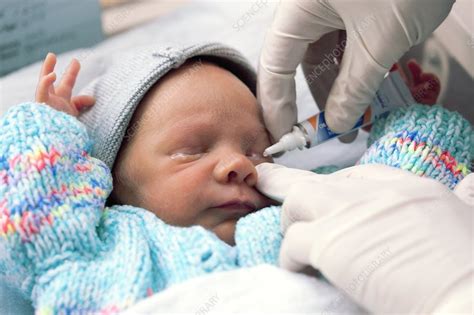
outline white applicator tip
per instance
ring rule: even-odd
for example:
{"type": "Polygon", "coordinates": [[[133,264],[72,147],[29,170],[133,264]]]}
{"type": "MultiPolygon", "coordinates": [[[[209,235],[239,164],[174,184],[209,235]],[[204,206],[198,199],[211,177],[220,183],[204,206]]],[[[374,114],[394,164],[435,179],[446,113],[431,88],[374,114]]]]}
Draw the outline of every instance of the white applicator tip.
{"type": "Polygon", "coordinates": [[[287,151],[291,151],[297,148],[301,149],[305,146],[306,142],[305,138],[302,132],[298,127],[294,126],[293,131],[284,135],[278,142],[273,145],[269,147],[264,151],[263,155],[267,157],[267,156],[274,155],[278,153],[283,153],[287,151]]]}
{"type": "Polygon", "coordinates": [[[277,143],[271,146],[266,149],[265,150],[263,154],[266,157],[268,157],[275,154],[279,153],[286,150],[284,150],[284,149],[280,143],[277,143]]]}

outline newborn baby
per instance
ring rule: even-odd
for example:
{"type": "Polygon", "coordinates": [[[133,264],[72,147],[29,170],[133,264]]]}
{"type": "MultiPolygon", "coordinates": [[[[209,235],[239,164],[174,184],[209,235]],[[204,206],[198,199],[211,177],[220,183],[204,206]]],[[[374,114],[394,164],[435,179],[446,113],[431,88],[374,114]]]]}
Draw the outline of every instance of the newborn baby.
{"type": "MultiPolygon", "coordinates": [[[[250,213],[275,203],[258,192],[255,188],[257,177],[255,165],[273,160],[263,156],[262,152],[270,145],[269,135],[264,125],[260,109],[252,92],[241,80],[229,71],[213,63],[200,59],[192,58],[175,70],[171,71],[149,90],[133,115],[113,168],[114,185],[109,204],[132,205],[151,211],[168,224],[179,226],[200,225],[213,232],[226,243],[233,245],[236,220],[250,213]],[[192,88],[175,88],[191,86],[192,88]]],[[[68,97],[56,101],[54,93],[49,93],[54,77],[55,56],[49,53],[44,62],[36,100],[76,116],[84,107],[91,106],[95,100],[86,95],[76,96],[69,105],[68,97]]],[[[69,95],[80,66],[74,59],[64,75],[69,95]]]]}
{"type": "MultiPolygon", "coordinates": [[[[281,238],[278,207],[254,188],[258,180],[255,165],[272,161],[261,155],[270,142],[255,97],[255,76],[236,51],[218,44],[211,46],[201,45],[179,53],[156,49],[139,51],[128,63],[118,62],[122,72],[107,72],[87,89],[96,99],[86,95],[70,97],[79,69],[78,61],[72,62],[59,85],[53,87],[55,55],[48,55],[43,65],[35,103],[24,103],[12,108],[0,121],[0,245],[5,255],[0,258],[0,275],[32,301],[38,313],[109,313],[123,310],[140,300],[171,285],[204,274],[267,263],[277,264],[281,238]]],[[[394,113],[375,127],[371,138],[374,142],[360,163],[383,163],[416,172],[422,176],[432,176],[452,187],[466,175],[469,156],[458,150],[461,143],[471,143],[463,132],[471,130],[469,124],[459,116],[441,108],[416,105],[394,113]],[[435,143],[427,142],[425,122],[435,116],[439,118],[432,121],[447,128],[457,119],[456,144],[441,139],[435,143]],[[432,175],[427,168],[421,174],[419,165],[427,160],[441,165],[432,175]],[[408,151],[403,147],[424,139],[423,154],[416,150],[408,151]],[[401,140],[400,147],[393,146],[394,138],[401,140]],[[405,164],[405,157],[411,162],[412,169],[405,164]],[[436,156],[446,157],[449,152],[449,162],[436,156]]],[[[415,76],[413,84],[427,83],[415,76]]],[[[440,138],[441,132],[430,138],[440,138]]]]}
{"type": "MultiPolygon", "coordinates": [[[[38,313],[96,313],[121,311],[140,300],[173,284],[204,274],[267,263],[276,264],[282,236],[279,230],[279,207],[267,207],[275,203],[256,190],[257,176],[255,165],[272,160],[261,155],[270,142],[254,93],[255,74],[236,51],[221,45],[201,45],[196,53],[184,51],[185,59],[176,61],[168,50],[156,50],[130,73],[124,72],[121,85],[108,85],[106,77],[99,78],[99,83],[112,88],[106,93],[91,82],[95,99],[89,95],[71,96],[80,65],[76,60],[72,61],[59,84],[54,86],[56,57],[49,53],[43,64],[36,94],[36,103],[25,103],[12,108],[1,121],[0,158],[0,246],[5,247],[6,257],[0,257],[0,274],[32,301],[38,313]],[[131,86],[130,98],[120,104],[117,96],[131,86]],[[101,136],[106,130],[113,139],[101,145],[101,136]],[[129,118],[122,133],[117,126],[127,114],[129,118]],[[90,119],[96,112],[100,117],[96,126],[90,119]],[[117,108],[121,109],[120,116],[110,120],[117,108]],[[75,118],[80,115],[87,128],[75,118]],[[113,148],[106,147],[116,142],[117,146],[113,148]],[[115,149],[113,159],[107,159],[115,149]],[[108,121],[117,125],[109,128],[108,121]],[[105,94],[108,101],[102,103],[105,94]]],[[[139,58],[139,53],[127,64],[120,60],[117,67],[128,71],[139,58]]]]}
{"type": "Polygon", "coordinates": [[[135,113],[127,133],[127,138],[120,151],[113,171],[115,184],[111,199],[114,203],[138,206],[152,212],[167,223],[178,226],[200,225],[213,232],[226,243],[234,245],[234,233],[237,220],[250,213],[271,205],[272,201],[256,191],[257,175],[255,165],[272,160],[261,155],[270,142],[255,97],[247,86],[229,71],[207,61],[190,60],[164,77],[160,82],[148,92],[135,113]],[[192,84],[192,88],[176,90],[175,86],[185,86],[192,84]],[[191,76],[184,75],[193,69],[191,76]]]}

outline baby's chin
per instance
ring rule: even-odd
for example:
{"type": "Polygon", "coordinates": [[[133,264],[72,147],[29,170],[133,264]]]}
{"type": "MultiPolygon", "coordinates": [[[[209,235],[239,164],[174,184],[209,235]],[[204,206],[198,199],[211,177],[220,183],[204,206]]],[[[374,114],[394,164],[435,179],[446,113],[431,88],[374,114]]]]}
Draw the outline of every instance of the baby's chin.
{"type": "MultiPolygon", "coordinates": [[[[238,221],[241,217],[237,218],[232,218],[224,221],[216,226],[211,230],[223,241],[229,245],[234,246],[235,244],[235,235],[236,225],[238,221]]],[[[280,205],[280,203],[265,197],[265,201],[262,206],[258,211],[264,208],[274,205],[280,205]]]]}
{"type": "Polygon", "coordinates": [[[220,239],[229,245],[234,246],[235,244],[235,234],[236,226],[238,219],[230,219],[221,223],[211,230],[220,238],[218,239],[220,239]]]}

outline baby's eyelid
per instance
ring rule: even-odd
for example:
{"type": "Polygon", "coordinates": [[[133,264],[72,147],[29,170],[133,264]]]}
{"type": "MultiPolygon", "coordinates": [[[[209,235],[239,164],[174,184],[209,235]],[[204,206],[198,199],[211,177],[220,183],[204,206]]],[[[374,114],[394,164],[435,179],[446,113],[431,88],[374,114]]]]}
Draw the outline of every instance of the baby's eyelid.
{"type": "Polygon", "coordinates": [[[190,147],[188,148],[183,148],[176,150],[175,150],[170,154],[170,158],[174,160],[195,159],[200,157],[206,153],[206,150],[202,148],[198,147],[190,147]]]}
{"type": "Polygon", "coordinates": [[[205,153],[195,153],[191,154],[187,153],[177,152],[172,154],[171,153],[170,159],[180,161],[185,161],[196,160],[202,157],[205,153]]]}
{"type": "Polygon", "coordinates": [[[172,153],[180,153],[190,155],[198,154],[207,152],[207,149],[201,146],[184,146],[180,148],[173,151],[175,152],[172,153]]]}

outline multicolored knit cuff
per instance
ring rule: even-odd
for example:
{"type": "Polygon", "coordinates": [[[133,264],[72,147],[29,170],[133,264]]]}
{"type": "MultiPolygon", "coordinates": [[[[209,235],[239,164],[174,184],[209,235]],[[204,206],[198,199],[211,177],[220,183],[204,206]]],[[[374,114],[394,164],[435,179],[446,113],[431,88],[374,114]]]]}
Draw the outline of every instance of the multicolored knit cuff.
{"type": "Polygon", "coordinates": [[[44,266],[58,263],[48,259],[59,253],[67,253],[71,255],[74,250],[87,254],[97,245],[98,239],[95,233],[95,227],[100,219],[104,202],[112,187],[110,171],[102,162],[89,156],[87,151],[91,149],[92,143],[89,138],[86,129],[76,118],[58,111],[44,104],[32,103],[24,103],[12,108],[0,120],[0,197],[0,238],[15,256],[18,261],[30,259],[40,270],[44,266]]]}
{"type": "Polygon", "coordinates": [[[452,189],[470,172],[474,140],[473,129],[469,122],[458,113],[450,111],[438,105],[430,107],[426,105],[416,104],[406,108],[401,108],[391,113],[386,119],[378,121],[374,125],[368,142],[369,148],[357,164],[383,164],[407,170],[417,175],[432,178],[439,181],[452,189]]]}

